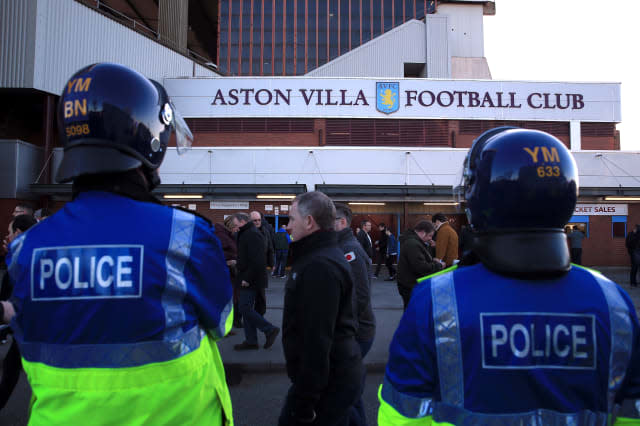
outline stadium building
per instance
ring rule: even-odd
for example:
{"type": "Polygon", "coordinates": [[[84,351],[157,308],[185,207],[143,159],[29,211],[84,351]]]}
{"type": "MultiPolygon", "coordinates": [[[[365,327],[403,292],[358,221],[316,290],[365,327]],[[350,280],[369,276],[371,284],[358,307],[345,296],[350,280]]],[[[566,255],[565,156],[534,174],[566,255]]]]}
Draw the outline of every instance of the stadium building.
{"type": "Polygon", "coordinates": [[[366,217],[375,224],[384,222],[396,233],[437,212],[447,213],[458,230],[466,221],[463,208],[451,193],[471,141],[485,130],[504,125],[543,130],[555,135],[572,150],[580,172],[580,199],[571,222],[585,231],[583,261],[589,265],[628,265],[624,242],[625,235],[640,219],[640,166],[638,152],[622,152],[616,124],[621,121],[620,83],[494,81],[484,54],[483,22],[487,19],[501,19],[493,1],[353,0],[157,0],[7,0],[0,3],[0,36],[3,44],[0,59],[0,208],[8,217],[18,199],[57,210],[71,195],[70,185],[56,184],[52,179],[62,156],[56,123],[56,103],[68,76],[87,64],[105,61],[121,63],[163,83],[194,133],[194,148],[181,157],[171,148],[160,170],[163,183],[156,191],[167,203],[181,205],[219,222],[231,212],[259,210],[274,224],[286,223],[291,197],[304,191],[321,190],[336,200],[351,203],[356,223],[366,217]]]}

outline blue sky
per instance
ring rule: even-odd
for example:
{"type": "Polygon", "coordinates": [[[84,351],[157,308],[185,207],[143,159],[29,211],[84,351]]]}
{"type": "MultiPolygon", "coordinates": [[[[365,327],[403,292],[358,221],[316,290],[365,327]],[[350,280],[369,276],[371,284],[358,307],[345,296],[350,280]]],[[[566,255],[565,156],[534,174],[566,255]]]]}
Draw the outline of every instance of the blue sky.
{"type": "Polygon", "coordinates": [[[485,54],[494,80],[576,81],[621,82],[622,122],[616,126],[621,133],[621,150],[640,151],[640,50],[638,29],[640,16],[640,2],[625,0],[496,0],[496,16],[484,16],[485,54]]]}

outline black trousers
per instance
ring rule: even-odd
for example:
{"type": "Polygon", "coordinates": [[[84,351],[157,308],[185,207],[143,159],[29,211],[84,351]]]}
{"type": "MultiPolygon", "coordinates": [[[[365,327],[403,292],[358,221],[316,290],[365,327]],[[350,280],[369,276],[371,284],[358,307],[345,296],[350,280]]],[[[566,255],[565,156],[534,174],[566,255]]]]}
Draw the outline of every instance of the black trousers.
{"type": "Polygon", "coordinates": [[[632,261],[632,263],[630,275],[630,282],[631,286],[637,286],[637,275],[640,265],[640,264],[636,263],[632,261]]]}
{"type": "Polygon", "coordinates": [[[266,312],[266,299],[265,288],[263,287],[256,290],[255,311],[259,313],[259,314],[263,316],[266,312]]]}
{"type": "MultiPolygon", "coordinates": [[[[387,263],[386,262],[387,258],[386,253],[386,248],[385,248],[383,253],[383,249],[379,250],[381,251],[376,252],[376,256],[377,260],[376,259],[377,264],[375,272],[375,275],[378,276],[380,272],[382,265],[387,263]]],[[[389,271],[389,272],[391,276],[391,272],[389,271]]]]}
{"type": "Polygon", "coordinates": [[[396,274],[395,268],[394,268],[393,264],[395,260],[395,255],[387,255],[386,258],[386,265],[388,269],[390,278],[391,277],[394,277],[396,274]]]}
{"type": "Polygon", "coordinates": [[[0,383],[0,410],[4,407],[8,401],[18,381],[22,369],[21,358],[17,343],[13,340],[3,362],[2,377],[0,383]]]}
{"type": "Polygon", "coordinates": [[[397,286],[403,301],[404,309],[406,311],[408,305],[411,297],[412,292],[412,288],[403,286],[399,284],[397,286]]]}
{"type": "MultiPolygon", "coordinates": [[[[349,416],[351,406],[355,404],[361,393],[361,383],[363,371],[361,364],[342,376],[339,382],[335,382],[336,378],[330,379],[329,384],[315,407],[317,417],[315,421],[309,425],[316,426],[349,426],[349,416]]],[[[291,415],[294,407],[295,385],[291,385],[279,418],[278,426],[301,426],[291,415]]]]}
{"type": "Polygon", "coordinates": [[[575,264],[581,265],[582,263],[581,257],[582,253],[582,248],[571,248],[571,262],[575,264]]]}

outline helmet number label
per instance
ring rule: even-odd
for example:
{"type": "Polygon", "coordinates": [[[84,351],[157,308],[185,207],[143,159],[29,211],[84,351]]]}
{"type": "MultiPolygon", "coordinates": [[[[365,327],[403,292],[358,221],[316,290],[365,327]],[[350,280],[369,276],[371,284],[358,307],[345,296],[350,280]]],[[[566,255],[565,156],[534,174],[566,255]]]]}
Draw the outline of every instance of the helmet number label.
{"type": "Polygon", "coordinates": [[[559,177],[560,175],[560,167],[558,166],[540,166],[536,169],[538,177],[542,178],[545,177],[559,177]]]}
{"type": "Polygon", "coordinates": [[[65,129],[67,137],[83,135],[87,135],[91,132],[90,131],[89,125],[87,123],[80,125],[81,124],[67,126],[65,129]]]}

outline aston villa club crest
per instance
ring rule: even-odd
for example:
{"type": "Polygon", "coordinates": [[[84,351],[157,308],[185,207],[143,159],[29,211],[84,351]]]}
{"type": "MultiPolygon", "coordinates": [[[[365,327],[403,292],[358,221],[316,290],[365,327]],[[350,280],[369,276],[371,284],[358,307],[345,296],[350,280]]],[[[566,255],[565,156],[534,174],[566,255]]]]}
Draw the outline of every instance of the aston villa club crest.
{"type": "Polygon", "coordinates": [[[376,82],[376,107],[378,111],[386,114],[390,114],[399,110],[399,82],[376,82]]]}

